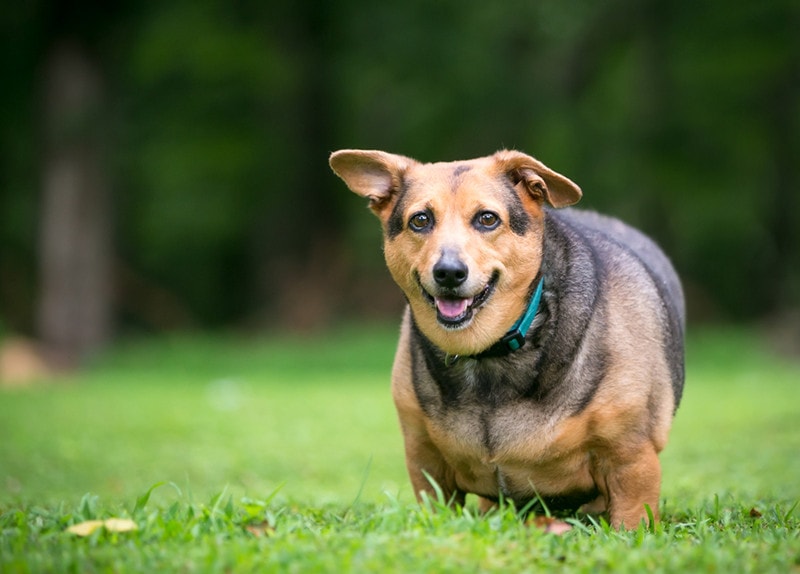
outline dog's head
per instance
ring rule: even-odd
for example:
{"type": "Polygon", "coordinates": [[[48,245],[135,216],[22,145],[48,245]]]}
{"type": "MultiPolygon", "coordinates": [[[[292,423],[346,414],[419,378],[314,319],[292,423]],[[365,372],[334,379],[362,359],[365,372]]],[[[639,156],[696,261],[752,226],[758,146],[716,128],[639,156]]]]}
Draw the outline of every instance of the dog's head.
{"type": "Polygon", "coordinates": [[[481,352],[499,340],[524,311],[542,260],[543,203],[560,208],[576,203],[582,195],[578,186],[533,158],[516,151],[502,151],[487,157],[459,162],[423,164],[409,158],[380,151],[340,150],[330,156],[330,166],[352,191],[368,199],[371,208],[383,224],[385,258],[391,274],[406,295],[417,325],[434,344],[450,354],[473,354],[481,352]]]}

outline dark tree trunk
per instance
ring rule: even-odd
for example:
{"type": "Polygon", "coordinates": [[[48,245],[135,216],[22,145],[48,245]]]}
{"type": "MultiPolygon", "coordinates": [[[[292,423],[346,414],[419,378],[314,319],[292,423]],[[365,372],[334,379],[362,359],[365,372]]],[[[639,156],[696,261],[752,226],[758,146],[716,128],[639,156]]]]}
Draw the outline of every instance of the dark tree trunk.
{"type": "Polygon", "coordinates": [[[111,272],[111,213],[108,180],[103,168],[104,144],[102,114],[104,95],[100,70],[90,56],[75,44],[62,43],[54,45],[44,71],[43,124],[44,148],[40,227],[39,232],[40,298],[38,309],[39,334],[48,352],[62,363],[75,364],[107,344],[112,331],[111,272]]]}
{"type": "MultiPolygon", "coordinates": [[[[781,76],[782,80],[767,97],[764,108],[768,110],[768,126],[771,131],[772,180],[766,182],[770,189],[768,229],[773,243],[774,255],[769,262],[772,268],[767,271],[770,281],[771,292],[768,296],[767,311],[773,315],[780,315],[790,310],[796,313],[800,310],[800,239],[798,188],[800,184],[800,171],[797,154],[800,141],[797,130],[799,126],[797,115],[800,110],[800,42],[795,36],[793,50],[795,57],[787,60],[790,64],[781,76]]],[[[796,331],[800,334],[800,326],[796,325],[796,331]]],[[[800,18],[795,19],[799,24],[800,18]]]]}

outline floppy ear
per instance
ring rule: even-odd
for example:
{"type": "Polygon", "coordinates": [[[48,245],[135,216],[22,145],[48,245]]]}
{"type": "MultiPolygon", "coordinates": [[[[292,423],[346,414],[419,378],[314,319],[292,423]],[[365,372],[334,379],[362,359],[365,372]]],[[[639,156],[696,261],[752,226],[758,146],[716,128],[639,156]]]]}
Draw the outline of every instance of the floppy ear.
{"type": "Polygon", "coordinates": [[[558,208],[576,204],[582,197],[581,189],[571,180],[552,170],[539,161],[525,154],[515,151],[503,150],[495,154],[495,158],[515,186],[521,183],[534,199],[547,201],[549,205],[558,208]]]}
{"type": "Polygon", "coordinates": [[[375,150],[340,150],[330,154],[329,163],[334,172],[340,177],[353,192],[369,200],[369,207],[376,213],[380,212],[389,202],[393,194],[401,188],[403,176],[407,169],[417,162],[406,157],[375,150]]]}

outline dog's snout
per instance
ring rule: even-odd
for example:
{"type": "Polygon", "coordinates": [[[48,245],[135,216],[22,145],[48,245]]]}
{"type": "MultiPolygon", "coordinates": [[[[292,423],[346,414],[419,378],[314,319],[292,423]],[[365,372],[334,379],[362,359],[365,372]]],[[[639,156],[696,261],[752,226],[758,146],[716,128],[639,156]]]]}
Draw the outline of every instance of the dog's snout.
{"type": "Polygon", "coordinates": [[[433,267],[433,276],[436,283],[440,286],[446,288],[456,288],[466,281],[468,274],[468,267],[456,256],[445,252],[433,267]]]}

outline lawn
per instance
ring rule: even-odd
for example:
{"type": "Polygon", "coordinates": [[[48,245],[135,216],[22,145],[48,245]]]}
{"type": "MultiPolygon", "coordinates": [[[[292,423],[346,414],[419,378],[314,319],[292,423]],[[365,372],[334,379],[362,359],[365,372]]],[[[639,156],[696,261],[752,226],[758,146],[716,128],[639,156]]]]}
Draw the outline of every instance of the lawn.
{"type": "Polygon", "coordinates": [[[686,390],[667,449],[663,454],[662,523],[652,530],[612,531],[604,524],[576,520],[566,535],[549,534],[517,517],[511,507],[479,517],[471,500],[464,509],[437,511],[437,500],[422,508],[415,504],[406,480],[400,435],[387,386],[396,328],[352,327],[309,338],[279,336],[259,338],[187,336],[123,343],[80,374],[25,389],[0,390],[0,572],[158,572],[392,572],[603,572],[647,571],[800,572],[800,364],[772,356],[762,339],[747,330],[701,330],[690,335],[686,390]],[[120,532],[101,527],[84,537],[67,530],[90,519],[131,518],[137,530],[120,532]]]}

